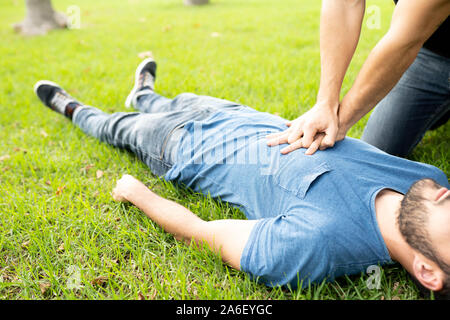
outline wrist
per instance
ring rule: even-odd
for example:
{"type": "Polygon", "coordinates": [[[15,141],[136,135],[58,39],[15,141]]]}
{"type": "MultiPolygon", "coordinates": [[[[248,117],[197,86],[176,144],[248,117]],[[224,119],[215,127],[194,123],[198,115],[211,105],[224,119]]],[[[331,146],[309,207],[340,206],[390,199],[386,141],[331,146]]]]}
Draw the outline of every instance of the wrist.
{"type": "Polygon", "coordinates": [[[320,81],[320,85],[316,98],[316,100],[327,104],[334,104],[339,102],[340,98],[340,92],[341,84],[335,81],[326,81],[326,79],[321,79],[320,81]]]}
{"type": "Polygon", "coordinates": [[[339,108],[338,119],[338,125],[339,131],[338,135],[345,135],[348,131],[353,125],[355,123],[359,120],[357,117],[357,111],[352,105],[348,96],[348,95],[344,97],[344,98],[340,104],[339,108]]]}
{"type": "Polygon", "coordinates": [[[146,192],[150,190],[149,189],[139,181],[138,181],[131,183],[124,191],[124,195],[123,193],[124,198],[133,203],[137,202],[146,192]]]}
{"type": "Polygon", "coordinates": [[[331,100],[317,99],[316,103],[314,107],[317,109],[320,109],[337,114],[337,113],[339,109],[339,100],[331,100]]]}

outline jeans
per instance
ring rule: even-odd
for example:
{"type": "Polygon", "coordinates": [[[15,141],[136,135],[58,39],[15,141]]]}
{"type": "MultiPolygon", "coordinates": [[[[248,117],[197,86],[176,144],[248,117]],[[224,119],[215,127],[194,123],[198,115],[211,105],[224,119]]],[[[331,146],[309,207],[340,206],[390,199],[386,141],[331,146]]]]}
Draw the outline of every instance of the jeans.
{"type": "Polygon", "coordinates": [[[445,123],[448,119],[450,112],[450,59],[444,57],[422,48],[414,62],[407,70],[397,84],[383,100],[379,103],[370,116],[361,139],[366,142],[390,154],[403,157],[407,156],[420,141],[428,130],[445,123]]]}
{"type": "Polygon", "coordinates": [[[102,141],[119,148],[125,149],[133,153],[150,168],[155,175],[162,176],[174,165],[177,154],[178,144],[184,131],[183,127],[188,121],[204,119],[219,109],[238,106],[231,102],[211,97],[197,95],[189,93],[183,93],[171,100],[154,93],[139,97],[136,108],[141,112],[120,112],[112,114],[108,114],[96,108],[88,106],[81,106],[76,109],[72,119],[73,123],[86,133],[102,141]]]}

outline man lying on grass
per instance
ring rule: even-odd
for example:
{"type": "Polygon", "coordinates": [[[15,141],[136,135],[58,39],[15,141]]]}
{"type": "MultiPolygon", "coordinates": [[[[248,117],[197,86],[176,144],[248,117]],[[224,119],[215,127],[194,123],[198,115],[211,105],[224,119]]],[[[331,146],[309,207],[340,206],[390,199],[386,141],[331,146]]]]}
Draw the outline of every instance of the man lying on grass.
{"type": "Polygon", "coordinates": [[[34,90],[45,105],[66,116],[86,133],[115,146],[133,152],[157,175],[230,203],[243,210],[248,220],[203,221],[185,208],[171,201],[159,197],[138,180],[128,175],[122,177],[113,191],[113,198],[118,201],[128,201],[140,208],[147,216],[181,241],[207,243],[225,262],[270,286],[283,285],[306,286],[310,283],[363,272],[370,266],[399,262],[425,288],[448,298],[450,291],[450,191],[446,175],[436,167],[391,156],[359,140],[347,137],[331,149],[309,155],[320,143],[320,139],[307,150],[299,149],[284,155],[280,152],[285,146],[270,148],[267,144],[266,135],[285,130],[287,120],[228,101],[189,93],[180,94],[172,100],[154,93],[156,63],[148,58],[137,67],[135,85],[125,104],[133,106],[141,112],[107,114],[97,109],[78,102],[57,85],[48,81],[38,81],[34,90]]]}

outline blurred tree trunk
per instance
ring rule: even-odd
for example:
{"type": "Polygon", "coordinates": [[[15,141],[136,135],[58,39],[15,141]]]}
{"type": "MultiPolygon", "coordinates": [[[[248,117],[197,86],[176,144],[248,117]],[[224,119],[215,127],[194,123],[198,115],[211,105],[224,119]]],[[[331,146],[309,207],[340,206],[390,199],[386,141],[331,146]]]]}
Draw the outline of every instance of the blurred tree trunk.
{"type": "Polygon", "coordinates": [[[184,0],[184,4],[187,5],[201,5],[209,3],[209,0],[184,0]]]}
{"type": "Polygon", "coordinates": [[[26,4],[26,16],[23,21],[14,25],[14,30],[19,33],[26,35],[41,35],[45,34],[50,30],[58,28],[64,28],[68,27],[68,18],[63,14],[54,10],[51,3],[51,0],[25,0],[26,4]]]}

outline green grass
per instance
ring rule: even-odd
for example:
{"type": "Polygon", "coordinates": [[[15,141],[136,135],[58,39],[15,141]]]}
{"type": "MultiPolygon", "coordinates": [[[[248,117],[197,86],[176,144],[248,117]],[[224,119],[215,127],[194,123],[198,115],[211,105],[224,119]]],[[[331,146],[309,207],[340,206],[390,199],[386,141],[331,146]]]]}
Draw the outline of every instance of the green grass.
{"type": "MultiPolygon", "coordinates": [[[[160,180],[132,155],[101,143],[85,135],[66,120],[43,107],[33,93],[33,84],[40,79],[50,79],[59,83],[82,101],[110,112],[125,111],[123,103],[132,85],[139,52],[151,50],[159,63],[157,90],[170,98],[182,92],[193,92],[238,101],[262,111],[275,112],[286,118],[295,118],[314,104],[320,75],[318,36],[320,1],[218,0],[208,6],[197,8],[184,7],[181,0],[76,1],[81,10],[81,30],[55,31],[43,37],[27,38],[12,33],[11,25],[24,17],[24,1],[3,0],[0,12],[0,142],[0,292],[0,299],[137,299],[141,296],[154,299],[417,299],[419,293],[401,267],[383,268],[382,285],[379,290],[369,290],[365,284],[370,275],[354,276],[296,291],[278,288],[271,289],[251,281],[249,277],[226,266],[211,252],[178,243],[134,207],[113,202],[110,193],[117,179],[125,173],[135,175],[162,196],[176,201],[207,220],[230,217],[243,218],[243,214],[227,205],[160,180]],[[81,288],[71,290],[70,282],[78,277],[81,288]],[[97,179],[97,169],[105,173],[97,179]]],[[[411,158],[435,165],[450,175],[449,150],[450,133],[448,125],[425,136],[411,158]]],[[[373,30],[364,26],[360,43],[344,84],[344,92],[349,89],[366,56],[388,28],[393,5],[385,0],[371,0],[368,5],[377,4],[382,10],[381,29],[373,30]]],[[[350,130],[350,136],[359,137],[366,122],[367,116],[350,130]]],[[[53,0],[55,7],[63,12],[74,2],[67,0],[53,0]]]]}

